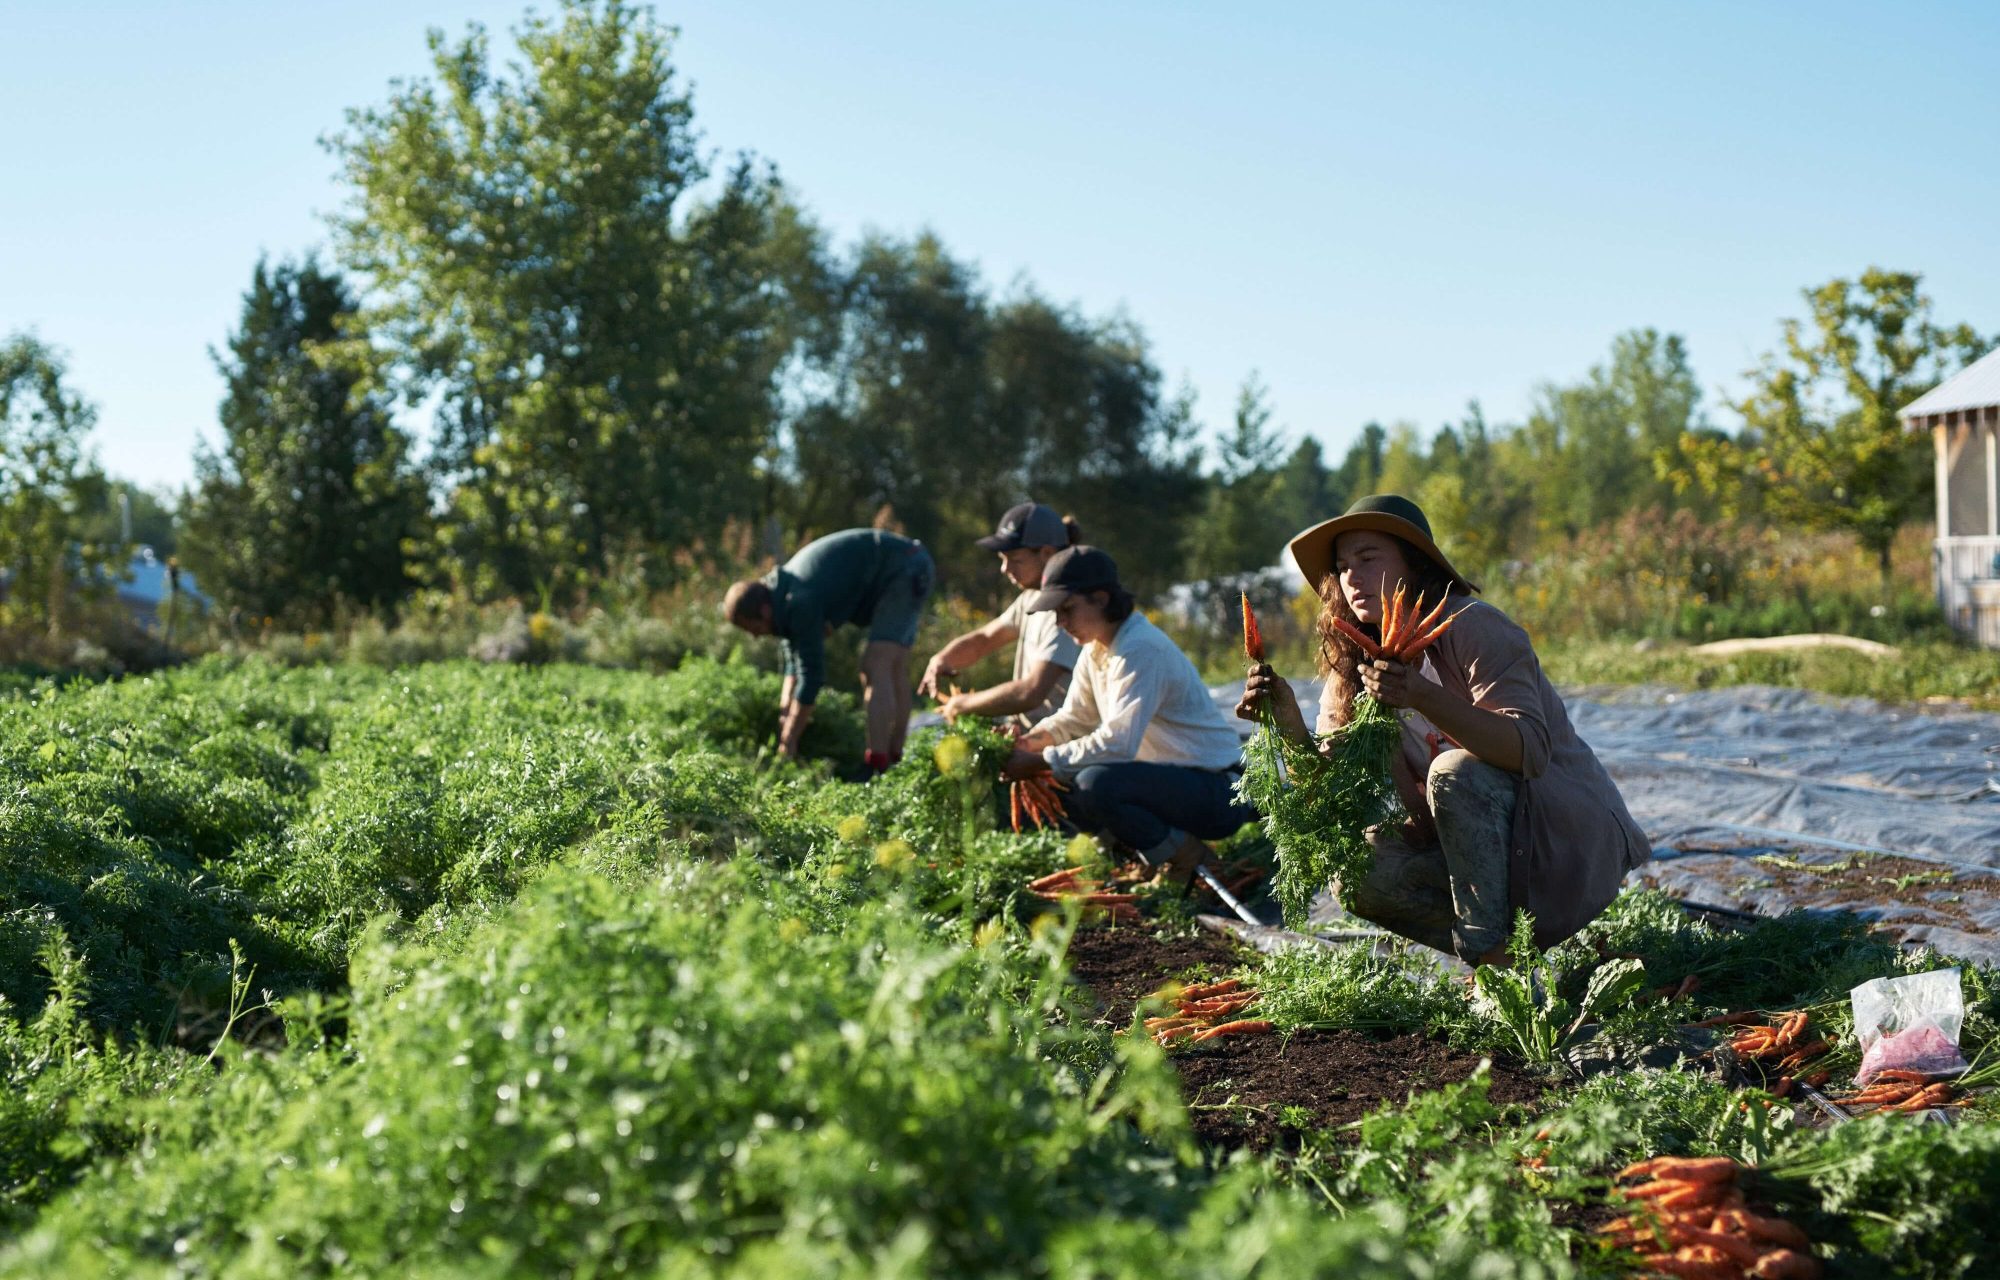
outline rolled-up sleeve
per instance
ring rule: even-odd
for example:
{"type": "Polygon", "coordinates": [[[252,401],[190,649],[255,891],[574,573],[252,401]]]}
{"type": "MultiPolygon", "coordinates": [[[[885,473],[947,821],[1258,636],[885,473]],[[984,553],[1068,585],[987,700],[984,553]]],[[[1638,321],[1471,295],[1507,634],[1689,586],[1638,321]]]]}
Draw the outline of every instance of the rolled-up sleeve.
{"type": "Polygon", "coordinates": [[[1465,619],[1472,626],[1455,626],[1445,639],[1450,643],[1450,655],[1463,671],[1473,705],[1515,720],[1520,733],[1522,749],[1522,776],[1533,780],[1546,770],[1552,753],[1552,736],[1543,708],[1541,690],[1545,686],[1528,634],[1496,610],[1476,607],[1465,619]]]}
{"type": "Polygon", "coordinates": [[[1135,760],[1158,702],[1158,676],[1155,672],[1118,663],[1100,675],[1095,703],[1096,724],[1085,733],[1046,749],[1043,756],[1058,775],[1066,777],[1094,762],[1125,762],[1135,760]]]}

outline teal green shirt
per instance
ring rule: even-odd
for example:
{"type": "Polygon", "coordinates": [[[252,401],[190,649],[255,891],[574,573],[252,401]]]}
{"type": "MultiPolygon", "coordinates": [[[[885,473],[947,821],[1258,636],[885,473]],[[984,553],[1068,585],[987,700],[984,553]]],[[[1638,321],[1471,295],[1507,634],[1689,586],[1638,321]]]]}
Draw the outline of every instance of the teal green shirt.
{"type": "Polygon", "coordinates": [[[853,529],[831,534],[807,544],[765,579],[773,589],[773,628],[784,648],[784,673],[795,680],[794,696],[799,703],[813,704],[824,681],[824,642],[829,629],[845,624],[869,624],[883,587],[905,570],[916,543],[902,535],[871,529],[853,529]]]}

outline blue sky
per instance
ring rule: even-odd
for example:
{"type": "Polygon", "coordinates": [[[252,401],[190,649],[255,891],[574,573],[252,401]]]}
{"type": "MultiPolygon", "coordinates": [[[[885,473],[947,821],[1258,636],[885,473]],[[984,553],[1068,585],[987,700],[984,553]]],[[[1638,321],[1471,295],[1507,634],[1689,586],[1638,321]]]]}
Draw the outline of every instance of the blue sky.
{"type": "MultiPolygon", "coordinates": [[[[1718,3],[1361,5],[736,3],[663,5],[708,147],[770,158],[835,237],[932,227],[1000,292],[1022,277],[1094,314],[1122,308],[1144,325],[1168,380],[1193,384],[1205,422],[1223,424],[1243,376],[1260,370],[1282,426],[1340,450],[1369,419],[1437,427],[1477,397],[1492,420],[1517,420],[1541,380],[1579,377],[1622,329],[1646,324],[1684,334],[1712,403],[1772,343],[1803,287],[1876,264],[1922,272],[1941,318],[2000,333],[2000,166],[1994,165],[2000,6],[1718,3]]],[[[97,452],[112,472],[155,485],[185,482],[197,433],[213,433],[220,381],[206,352],[226,339],[256,257],[313,249],[341,195],[318,137],[341,126],[343,109],[382,100],[389,80],[427,72],[423,30],[481,21],[502,38],[524,6],[443,0],[298,5],[33,2],[0,10],[0,334],[29,327],[70,354],[73,383],[101,407],[97,452]]]]}

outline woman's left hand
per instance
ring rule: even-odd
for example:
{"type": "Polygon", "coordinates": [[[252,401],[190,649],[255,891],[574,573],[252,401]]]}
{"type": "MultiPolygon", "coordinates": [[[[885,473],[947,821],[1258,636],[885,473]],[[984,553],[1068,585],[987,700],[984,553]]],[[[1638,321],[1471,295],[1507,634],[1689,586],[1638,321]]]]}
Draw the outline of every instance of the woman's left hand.
{"type": "Polygon", "coordinates": [[[1419,679],[1408,664],[1388,659],[1375,659],[1361,663],[1358,673],[1365,690],[1385,707],[1402,708],[1413,705],[1411,698],[1413,687],[1419,679]]]}
{"type": "Polygon", "coordinates": [[[1049,771],[1049,767],[1039,750],[1023,749],[1018,743],[1001,771],[1002,779],[1009,781],[1020,781],[1049,771]]]}

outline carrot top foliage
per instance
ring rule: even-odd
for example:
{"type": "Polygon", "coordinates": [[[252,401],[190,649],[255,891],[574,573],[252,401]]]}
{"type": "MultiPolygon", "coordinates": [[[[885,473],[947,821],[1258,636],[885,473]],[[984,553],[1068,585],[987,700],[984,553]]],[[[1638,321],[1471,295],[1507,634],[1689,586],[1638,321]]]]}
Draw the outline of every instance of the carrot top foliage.
{"type": "MultiPolygon", "coordinates": [[[[0,706],[0,1074],[0,1275],[892,1275],[1526,1277],[1576,1273],[1563,1206],[1600,1194],[1592,1170],[1663,1151],[1783,1162],[1782,1194],[1864,1216],[1839,1243],[1862,1270],[1885,1258],[1899,1275],[1962,1276],[1969,1193],[1992,1155],[1982,1134],[1899,1133],[1896,1161],[1937,1160],[1931,1207],[1900,1206],[1863,1151],[1784,1131],[1736,1092],[1684,1070],[1614,1074],[1529,1116],[1489,1099],[1483,1078],[1386,1106],[1344,1135],[1304,1133],[1295,1154],[1219,1167],[1194,1146],[1179,1083],[1151,1041],[1111,1035],[1063,978],[1072,917],[1023,891],[1028,881],[1080,856],[1057,832],[1007,833],[997,776],[1008,742],[972,724],[915,735],[904,762],[865,786],[773,759],[765,748],[776,680],[732,664],[690,663],[670,677],[563,667],[279,668],[215,662],[144,680],[34,692],[0,706]],[[1546,1147],[1549,1169],[1528,1175],[1521,1158],[1546,1147]]],[[[1278,1037],[1315,1025],[1420,1033],[1499,1053],[1515,1035],[1418,953],[1354,949],[1253,962],[1278,1037]]],[[[1650,983],[1703,964],[1721,998],[1803,999],[1824,980],[1885,963],[1879,945],[1835,921],[1762,923],[1727,937],[1686,921],[1654,895],[1627,895],[1601,923],[1610,945],[1643,953],[1650,983]],[[1815,972],[1774,962],[1788,951],[1812,957],[1815,972]]],[[[1551,951],[1520,999],[1586,1005],[1596,954],[1582,940],[1551,951]]],[[[856,726],[837,699],[820,713],[836,757],[856,726]]],[[[1632,1011],[1606,1025],[1647,1044],[1661,1024],[1632,1011]]],[[[1972,1006],[1967,1035],[1989,1042],[1991,982],[1972,1006]]]]}

